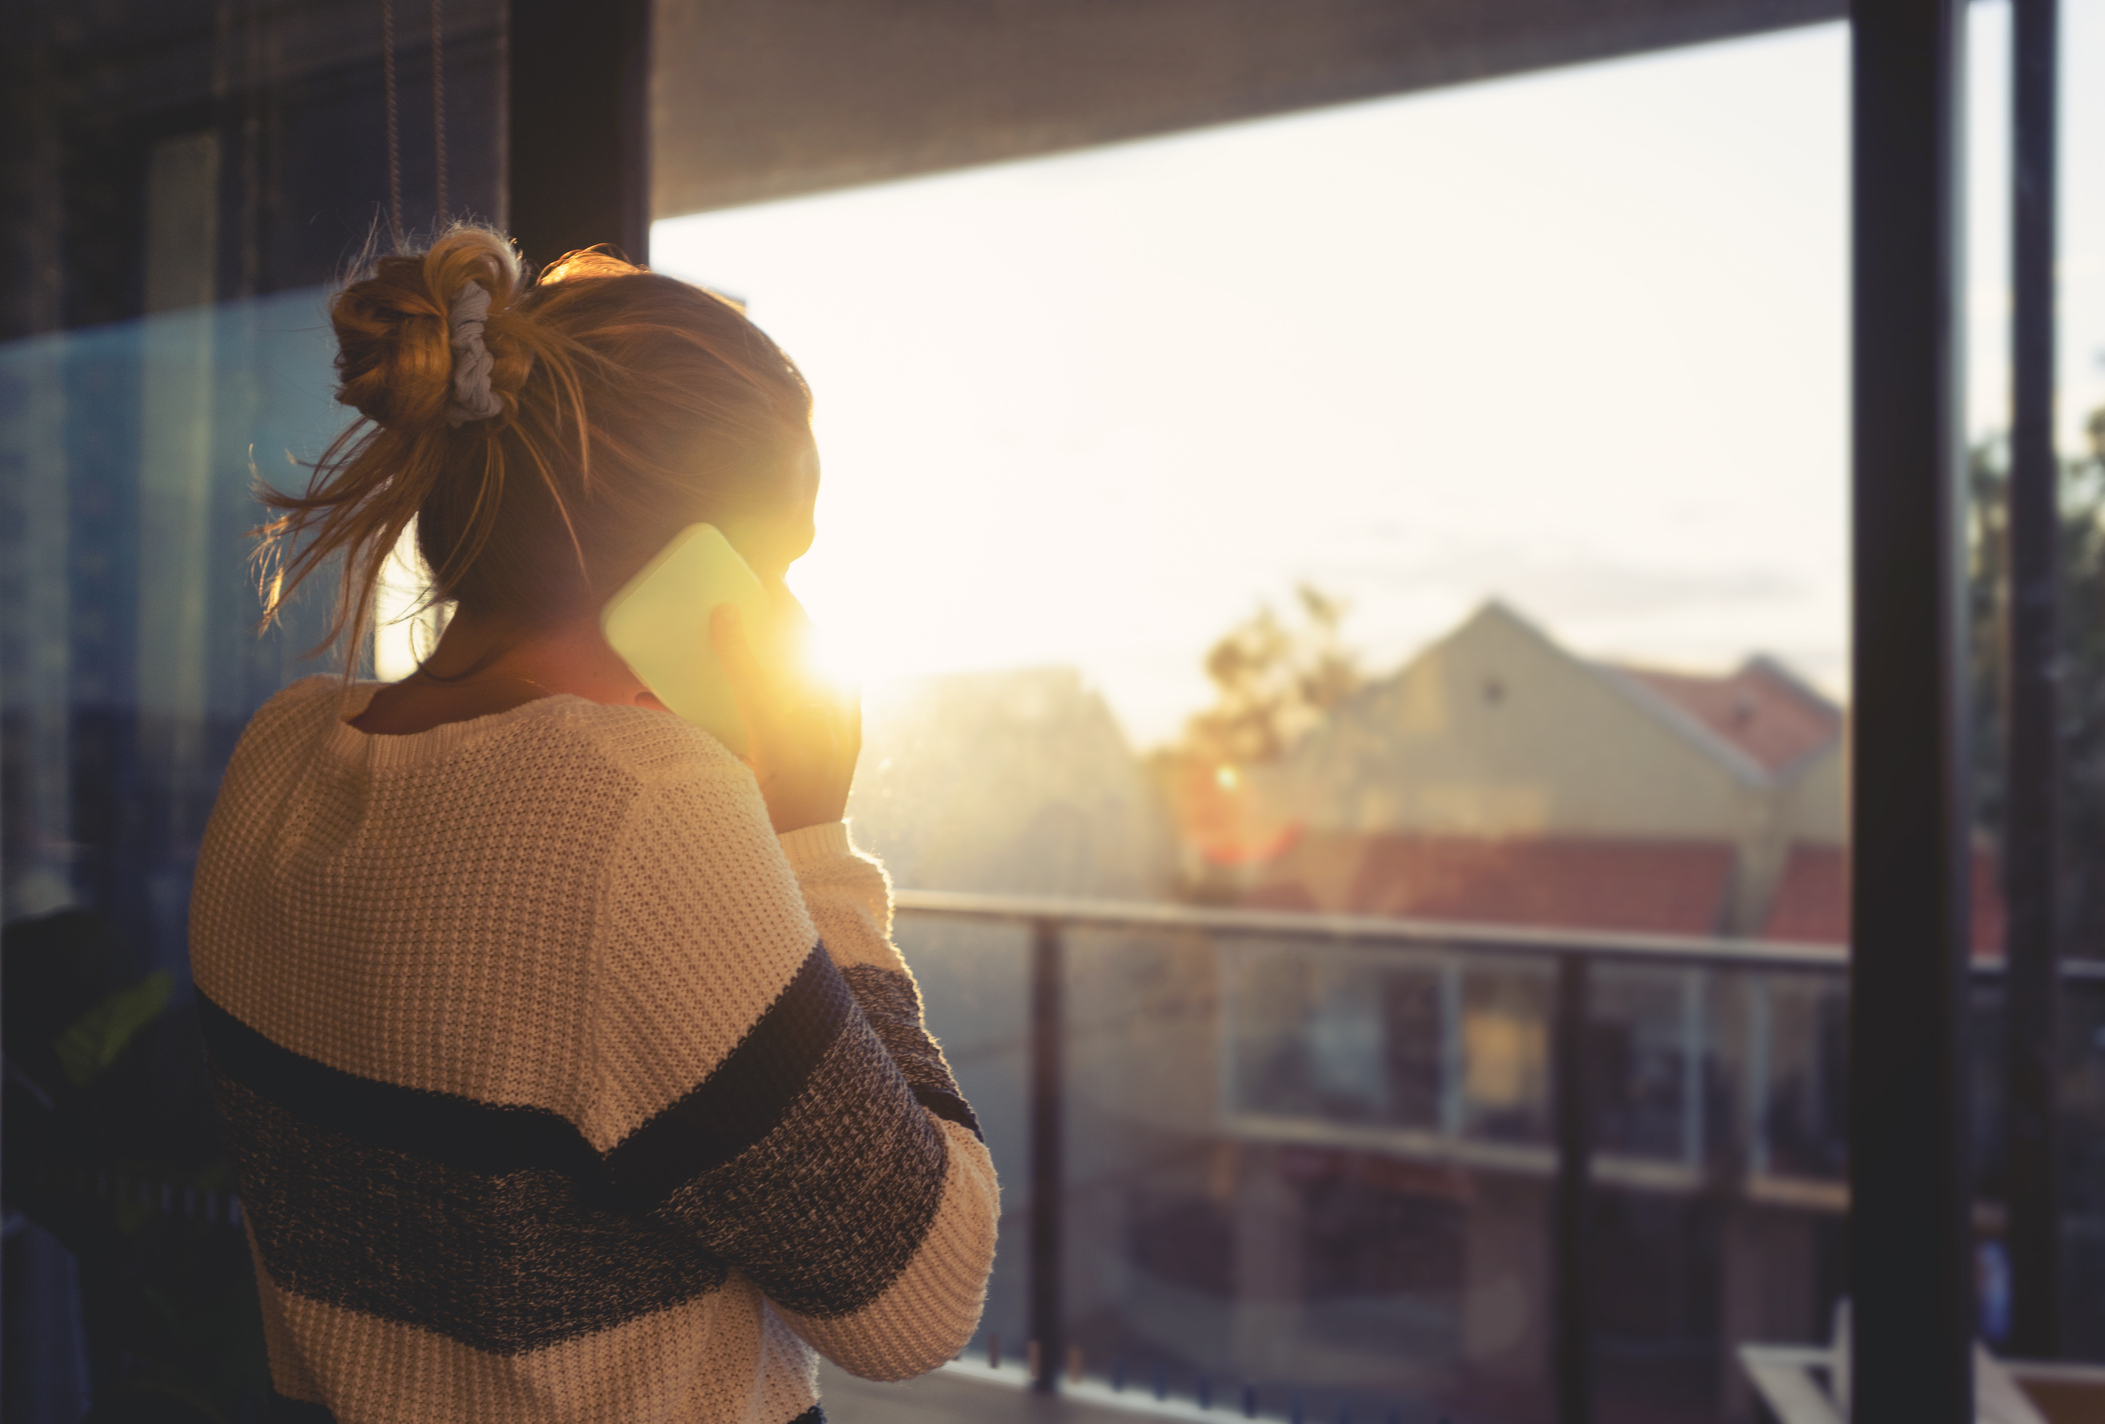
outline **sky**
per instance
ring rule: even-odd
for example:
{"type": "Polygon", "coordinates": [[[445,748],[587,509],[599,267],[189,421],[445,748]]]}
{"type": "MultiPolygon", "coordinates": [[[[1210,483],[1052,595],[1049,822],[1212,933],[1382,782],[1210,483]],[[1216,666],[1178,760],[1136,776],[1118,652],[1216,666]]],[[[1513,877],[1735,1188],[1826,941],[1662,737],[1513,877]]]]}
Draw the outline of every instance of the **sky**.
{"type": "MultiPolygon", "coordinates": [[[[1209,699],[1200,659],[1221,631],[1306,581],[1349,601],[1346,635],[1379,674],[1492,598],[1502,597],[1582,654],[1715,671],[1765,650],[1841,696],[1847,665],[1847,34],[1828,26],[657,223],[653,265],[740,297],[811,379],[825,476],[818,540],[791,583],[870,684],[946,671],[1072,664],[1102,691],[1136,746],[1163,741],[1209,699]]],[[[2105,82],[2105,0],[2065,3],[2062,424],[2073,448],[2081,415],[2105,397],[2105,82]]],[[[2005,407],[2007,7],[1974,7],[1971,425],[1996,429],[2005,407]]]]}

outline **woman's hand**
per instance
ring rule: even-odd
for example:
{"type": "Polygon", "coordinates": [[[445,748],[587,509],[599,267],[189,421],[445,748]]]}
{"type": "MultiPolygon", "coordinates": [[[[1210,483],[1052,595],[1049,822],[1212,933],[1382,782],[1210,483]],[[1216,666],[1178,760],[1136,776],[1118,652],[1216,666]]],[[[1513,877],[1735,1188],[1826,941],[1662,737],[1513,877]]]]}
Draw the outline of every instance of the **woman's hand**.
{"type": "MultiPolygon", "coordinates": [[[[753,651],[737,606],[726,602],[711,614],[712,643],[727,674],[748,735],[747,763],[753,770],[777,834],[842,820],[860,749],[861,719],[859,696],[836,694],[808,676],[791,658],[776,666],[765,665],[753,651]]],[[[782,590],[784,622],[800,625],[803,610],[782,590]]]]}

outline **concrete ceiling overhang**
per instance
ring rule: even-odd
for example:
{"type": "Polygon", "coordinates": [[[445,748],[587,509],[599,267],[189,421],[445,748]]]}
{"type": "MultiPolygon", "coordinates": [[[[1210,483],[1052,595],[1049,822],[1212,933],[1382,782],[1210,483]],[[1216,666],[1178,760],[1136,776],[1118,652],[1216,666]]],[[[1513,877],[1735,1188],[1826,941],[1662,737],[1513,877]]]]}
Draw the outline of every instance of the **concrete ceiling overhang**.
{"type": "Polygon", "coordinates": [[[662,217],[1043,154],[1245,119],[1842,19],[1846,0],[657,0],[652,103],[652,207],[662,217]]]}

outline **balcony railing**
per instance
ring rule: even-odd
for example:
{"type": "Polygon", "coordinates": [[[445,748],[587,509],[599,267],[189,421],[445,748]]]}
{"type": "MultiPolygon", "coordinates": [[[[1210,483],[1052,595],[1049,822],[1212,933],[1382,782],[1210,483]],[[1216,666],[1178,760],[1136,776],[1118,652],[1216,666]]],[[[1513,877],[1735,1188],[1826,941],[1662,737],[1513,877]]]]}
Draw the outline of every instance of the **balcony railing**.
{"type": "MultiPolygon", "coordinates": [[[[1840,947],[902,890],[898,938],[923,981],[932,1027],[945,1041],[995,1143],[1013,1213],[981,1356],[1023,1363],[1042,1392],[1089,1372],[1132,1391],[1170,1393],[1171,1369],[1146,1346],[1105,1348],[1099,1329],[1088,1360],[1070,1333],[1078,1291],[1072,1278],[1090,1243],[1068,1239],[1078,1199],[1129,1186],[1157,1166],[1090,1140],[1111,1116],[1163,1128],[1173,1143],[1258,1148],[1304,1164],[1328,1154],[1361,1154],[1409,1174],[1409,1190],[1447,1191],[1478,1177],[1533,1184],[1522,1211],[1535,1211],[1548,1258],[1530,1307],[1545,1318],[1536,1373],[1558,1418],[1589,1418],[1603,1261],[1589,1225],[1602,1193],[1800,1213],[1839,1225],[1848,1204],[1844,1118],[1846,956],[1840,947]],[[959,996],[954,980],[982,973],[979,990],[959,996]]],[[[2105,1069],[2105,963],[2066,962],[2072,1166],[2065,1239],[2105,1270],[2105,1069]]],[[[1196,1362],[1187,1345],[1176,1392],[1224,1412],[1292,1416],[1327,1389],[1370,1401],[1362,1418],[1413,1417],[1385,1402],[1411,1387],[1294,1380],[1279,1358],[1196,1362]]],[[[1988,1242],[2000,1232],[2000,961],[1975,960],[1976,1227],[1988,1242]]],[[[223,1231],[241,1219],[232,1196],[103,1171],[47,1184],[71,1194],[223,1231]]],[[[1143,1221],[1111,1240],[1093,1217],[1098,1249],[1146,1255],[1177,1222],[1143,1221]]],[[[1438,1333],[1386,1343],[1400,1381],[1426,1374],[1414,1352],[1438,1353],[1438,1333]]],[[[1347,1233],[1348,1252],[1380,1249],[1347,1233]]],[[[1221,1348],[1251,1349],[1247,1330],[1221,1348]]]]}
{"type": "MultiPolygon", "coordinates": [[[[1025,1196],[1027,1340],[1008,1342],[1048,1393],[1081,1362],[1068,1337],[1066,1205],[1084,1181],[1068,1165],[1077,1076],[1089,1076],[1101,1100],[1107,1074],[1120,1112],[1228,1143],[1372,1154],[1407,1168],[1540,1180],[1548,1192],[1545,1379],[1560,1419],[1593,1417],[1596,1267],[1588,1242],[1594,1195],[1605,1190],[1734,1201],[1837,1219],[1847,1208],[1843,1075],[1846,1053],[1846,954],[1840,947],[903,890],[899,939],[930,991],[932,1028],[955,1044],[989,1030],[945,1016],[939,965],[918,957],[923,942],[968,923],[1027,934],[1027,968],[1008,980],[1021,1039],[994,1048],[1021,1057],[1021,1095],[1007,1100],[1027,1113],[1027,1182],[1008,1182],[1025,1196]],[[1069,962],[1085,940],[1090,963],[1069,962]]],[[[1992,1050],[2002,964],[1974,961],[1976,1011],[1977,1225],[1990,1240],[2000,1224],[1995,1189],[2000,1055],[1992,1050]]],[[[2073,1070],[2105,1079],[2105,964],[2075,962],[2064,966],[2077,1019],[2073,1070]]],[[[1250,1398],[1247,1388],[1201,1374],[1199,1387],[1215,1398],[1250,1398]]],[[[2071,1202],[2081,1228],[2105,1203],[2071,1202]]],[[[974,1092],[969,1050],[958,1070],[974,1092]]]]}

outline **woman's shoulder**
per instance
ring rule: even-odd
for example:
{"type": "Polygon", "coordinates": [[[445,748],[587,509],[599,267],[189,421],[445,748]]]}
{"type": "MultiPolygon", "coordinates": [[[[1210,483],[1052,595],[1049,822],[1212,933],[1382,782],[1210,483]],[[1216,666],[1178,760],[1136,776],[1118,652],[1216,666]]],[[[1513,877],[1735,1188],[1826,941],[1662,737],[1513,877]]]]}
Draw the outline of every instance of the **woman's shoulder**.
{"type": "Polygon", "coordinates": [[[602,762],[647,784],[661,781],[736,775],[746,767],[713,735],[670,713],[650,708],[601,704],[573,696],[562,696],[527,705],[533,715],[520,718],[519,730],[527,735],[573,741],[589,748],[602,762]]]}
{"type": "Polygon", "coordinates": [[[710,845],[720,854],[733,842],[775,845],[765,805],[750,769],[710,733],[665,711],[638,707],[609,706],[574,697],[547,699],[515,726],[520,739],[493,746],[491,762],[522,770],[534,762],[602,805],[621,802],[625,841],[668,847],[710,845]]]}
{"type": "Polygon", "coordinates": [[[374,684],[347,681],[335,674],[319,673],[298,679],[282,688],[270,697],[257,712],[254,720],[259,721],[303,708],[310,709],[324,702],[339,700],[369,690],[374,684]]]}
{"type": "Polygon", "coordinates": [[[294,729],[306,729],[326,723],[348,700],[370,695],[370,684],[351,683],[334,674],[315,674],[296,680],[272,695],[250,718],[242,734],[241,742],[252,750],[256,744],[274,740],[294,729]]]}

